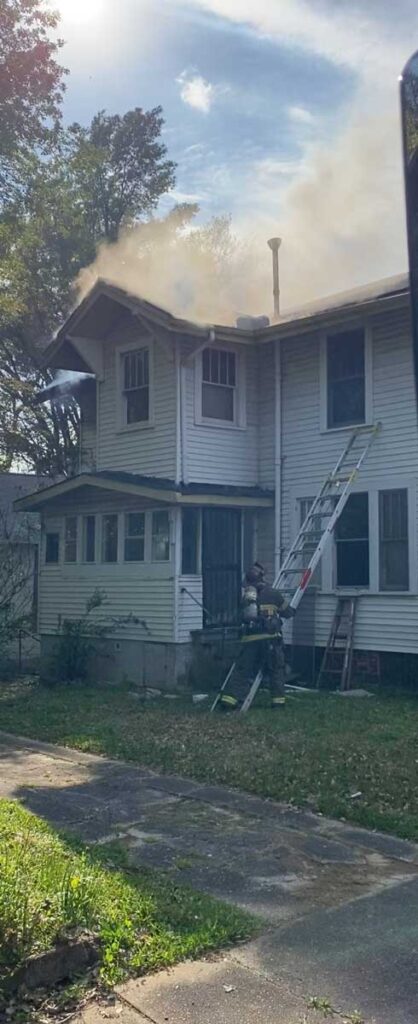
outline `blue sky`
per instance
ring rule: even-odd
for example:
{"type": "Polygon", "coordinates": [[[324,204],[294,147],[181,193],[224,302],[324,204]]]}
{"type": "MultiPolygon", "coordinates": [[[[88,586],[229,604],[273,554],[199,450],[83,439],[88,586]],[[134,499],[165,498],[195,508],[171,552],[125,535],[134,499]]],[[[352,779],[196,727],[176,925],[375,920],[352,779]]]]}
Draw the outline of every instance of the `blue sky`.
{"type": "Polygon", "coordinates": [[[176,189],[162,203],[162,211],[185,199],[199,202],[203,221],[217,213],[231,213],[236,229],[256,246],[271,233],[283,234],[284,284],[291,303],[347,287],[402,270],[406,266],[397,77],[413,49],[418,49],[418,4],[412,0],[310,0],[94,0],[54,0],[62,14],[63,60],[71,71],[65,103],[65,119],[87,123],[98,109],[122,113],[138,104],[146,108],[162,104],[166,123],[164,135],[169,154],[178,164],[176,189]]]}

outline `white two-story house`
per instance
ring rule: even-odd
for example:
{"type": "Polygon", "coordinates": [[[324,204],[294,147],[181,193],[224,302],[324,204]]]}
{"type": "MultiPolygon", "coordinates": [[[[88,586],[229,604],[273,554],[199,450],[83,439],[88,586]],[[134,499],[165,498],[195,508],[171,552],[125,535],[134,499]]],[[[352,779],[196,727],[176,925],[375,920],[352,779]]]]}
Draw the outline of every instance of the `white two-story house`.
{"type": "Polygon", "coordinates": [[[354,425],[381,422],[381,428],[318,570],[308,602],[316,608],[307,615],[302,606],[294,623],[293,642],[300,646],[325,646],[339,594],[358,596],[354,646],[359,650],[418,654],[417,496],[418,433],[413,376],[407,279],[398,277],[304,308],[265,328],[250,320],[239,327],[204,327],[181,320],[100,280],[66,322],[46,354],[50,367],[88,374],[77,387],[82,419],[79,475],[19,501],[19,507],[42,512],[42,548],[39,573],[39,626],[44,654],[49,652],[62,619],[81,616],[94,589],[106,591],[109,614],[131,618],[109,638],[108,676],[171,686],[185,675],[192,653],[191,633],[236,622],[243,568],[256,556],[273,576],[299,528],[309,504],[341,452],[354,425]]]}

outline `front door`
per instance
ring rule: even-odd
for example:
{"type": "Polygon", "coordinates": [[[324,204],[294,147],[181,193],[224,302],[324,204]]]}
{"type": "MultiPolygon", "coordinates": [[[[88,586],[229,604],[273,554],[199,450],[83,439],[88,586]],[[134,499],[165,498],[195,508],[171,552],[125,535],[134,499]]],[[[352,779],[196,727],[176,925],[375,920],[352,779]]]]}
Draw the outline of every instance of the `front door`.
{"type": "Polygon", "coordinates": [[[233,624],[238,622],[242,573],[241,554],[241,511],[236,509],[208,508],[203,510],[202,521],[202,560],[204,623],[205,627],[233,624]]]}

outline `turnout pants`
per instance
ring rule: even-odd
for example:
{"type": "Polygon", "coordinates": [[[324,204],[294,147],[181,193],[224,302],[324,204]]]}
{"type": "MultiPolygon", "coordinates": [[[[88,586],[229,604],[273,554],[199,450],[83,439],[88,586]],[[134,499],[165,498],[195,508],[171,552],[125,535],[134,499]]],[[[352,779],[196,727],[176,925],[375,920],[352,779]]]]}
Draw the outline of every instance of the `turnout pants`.
{"type": "Polygon", "coordinates": [[[263,683],[267,683],[270,691],[272,706],[279,706],[284,704],[285,696],[285,662],[282,638],[273,636],[254,639],[243,638],[235,669],[226,689],[221,698],[221,704],[226,708],[235,708],[244,700],[253,681],[260,669],[262,673],[263,683]]]}

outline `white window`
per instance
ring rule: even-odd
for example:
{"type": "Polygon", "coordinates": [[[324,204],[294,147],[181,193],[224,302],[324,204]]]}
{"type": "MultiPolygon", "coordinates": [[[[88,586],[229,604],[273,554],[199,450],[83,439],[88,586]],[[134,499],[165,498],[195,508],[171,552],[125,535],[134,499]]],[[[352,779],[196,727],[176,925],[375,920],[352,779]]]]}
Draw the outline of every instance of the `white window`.
{"type": "Polygon", "coordinates": [[[231,350],[212,347],[206,347],[196,362],[196,421],[207,425],[241,427],[245,427],[245,388],[244,353],[239,353],[231,350]]]}
{"type": "Polygon", "coordinates": [[[145,513],[141,512],[130,512],[125,514],[124,561],[143,562],[145,557],[145,513]]]}
{"type": "Polygon", "coordinates": [[[408,535],[408,493],[406,488],[397,490],[379,491],[379,589],[383,591],[407,591],[409,587],[409,558],[408,535]]]}
{"type": "Polygon", "coordinates": [[[152,561],[168,561],[170,557],[170,542],[169,515],[168,511],[154,511],[152,514],[152,532],[151,555],[152,561]]]}
{"type": "Polygon", "coordinates": [[[118,514],[107,514],[102,516],[102,561],[106,563],[116,563],[118,560],[118,514]]]}
{"type": "Polygon", "coordinates": [[[338,429],[372,422],[372,382],[371,349],[372,341],[370,333],[360,326],[323,336],[321,350],[321,429],[326,430],[338,429]]]}
{"type": "Polygon", "coordinates": [[[150,419],[150,356],[148,347],[125,351],[121,356],[121,377],[123,410],[122,421],[123,425],[130,425],[138,423],[147,423],[150,419]]]}
{"type": "Polygon", "coordinates": [[[336,566],[336,587],[357,587],[368,588],[370,577],[369,511],[369,497],[367,493],[352,493],[348,499],[335,528],[336,566]]]}
{"type": "Polygon", "coordinates": [[[87,563],[94,563],[96,559],[96,519],[95,515],[88,515],[83,517],[83,561],[87,563]]]}
{"type": "Polygon", "coordinates": [[[64,547],[64,560],[68,563],[72,563],[77,561],[77,516],[69,516],[65,518],[64,547]]]}

